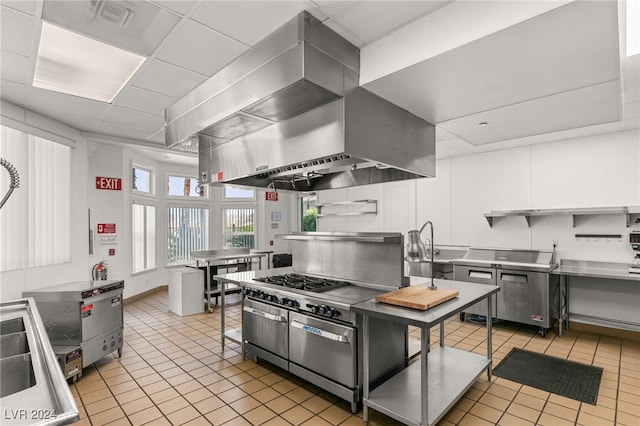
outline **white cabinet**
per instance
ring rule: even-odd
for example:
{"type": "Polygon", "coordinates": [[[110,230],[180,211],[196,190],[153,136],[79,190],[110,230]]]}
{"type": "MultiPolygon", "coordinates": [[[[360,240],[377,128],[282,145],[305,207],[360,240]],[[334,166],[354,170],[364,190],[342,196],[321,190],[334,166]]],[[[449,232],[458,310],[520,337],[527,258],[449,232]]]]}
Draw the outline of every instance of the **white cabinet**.
{"type": "Polygon", "coordinates": [[[184,267],[169,270],[169,292],[168,296],[169,310],[181,316],[186,316],[204,312],[204,271],[199,269],[184,267]]]}

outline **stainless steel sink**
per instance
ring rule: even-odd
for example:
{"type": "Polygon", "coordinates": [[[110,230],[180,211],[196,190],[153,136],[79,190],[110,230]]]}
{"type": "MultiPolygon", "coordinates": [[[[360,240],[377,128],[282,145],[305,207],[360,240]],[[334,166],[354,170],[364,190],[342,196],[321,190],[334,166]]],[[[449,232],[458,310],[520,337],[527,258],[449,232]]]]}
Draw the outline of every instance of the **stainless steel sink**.
{"type": "Polygon", "coordinates": [[[3,358],[11,357],[16,355],[25,354],[29,352],[29,347],[26,332],[22,331],[22,332],[3,335],[0,335],[0,358],[5,359],[3,358]]]}
{"type": "Polygon", "coordinates": [[[19,317],[0,322],[0,335],[4,336],[5,335],[14,333],[19,332],[25,332],[24,321],[21,317],[19,317]]]}
{"type": "Polygon", "coordinates": [[[35,302],[31,297],[14,301],[0,303],[0,405],[3,410],[2,425],[20,425],[37,424],[43,426],[70,424],[78,420],[79,416],[77,407],[51,346],[35,302]],[[29,413],[38,413],[37,417],[30,417],[29,413]],[[46,419],[40,415],[46,413],[46,419]]]}
{"type": "Polygon", "coordinates": [[[0,359],[0,370],[1,374],[0,389],[0,398],[11,395],[37,385],[32,363],[31,354],[23,354],[0,359]]]}

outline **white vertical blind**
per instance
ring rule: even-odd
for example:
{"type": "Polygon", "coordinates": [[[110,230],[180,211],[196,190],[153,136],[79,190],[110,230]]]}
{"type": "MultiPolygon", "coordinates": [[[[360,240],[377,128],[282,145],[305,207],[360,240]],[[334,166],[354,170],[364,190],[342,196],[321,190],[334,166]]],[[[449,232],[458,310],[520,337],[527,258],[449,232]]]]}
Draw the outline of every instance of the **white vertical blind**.
{"type": "Polygon", "coordinates": [[[156,253],[155,249],[156,239],[156,210],[155,206],[135,203],[132,206],[132,272],[139,272],[157,267],[156,266],[156,253]]]}
{"type": "MultiPolygon", "coordinates": [[[[20,177],[20,186],[16,189],[0,212],[0,227],[2,234],[0,241],[0,270],[5,271],[70,262],[71,243],[71,151],[69,147],[21,132],[1,125],[0,156],[16,167],[20,177]]],[[[9,178],[3,167],[0,171],[0,191],[4,193],[9,187],[9,178]]]]}
{"type": "Polygon", "coordinates": [[[190,252],[195,251],[208,250],[208,222],[209,210],[204,208],[169,206],[167,209],[167,217],[168,225],[167,234],[168,238],[167,265],[187,264],[190,260],[190,252]]]}

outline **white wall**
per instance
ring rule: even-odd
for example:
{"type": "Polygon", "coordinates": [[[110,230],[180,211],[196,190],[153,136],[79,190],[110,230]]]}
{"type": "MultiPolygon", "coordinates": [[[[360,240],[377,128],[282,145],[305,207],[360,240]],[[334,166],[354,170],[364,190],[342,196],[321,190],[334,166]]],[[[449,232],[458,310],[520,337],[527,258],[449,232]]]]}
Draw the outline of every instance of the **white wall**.
{"type": "Polygon", "coordinates": [[[66,282],[89,279],[88,256],[87,179],[87,147],[86,140],[75,130],[58,123],[52,126],[51,120],[33,113],[27,113],[18,107],[8,108],[3,102],[2,115],[2,123],[9,126],[52,140],[62,140],[65,144],[75,146],[71,151],[71,162],[72,166],[71,177],[71,221],[72,225],[71,258],[70,262],[50,266],[9,271],[0,273],[0,300],[4,301],[22,298],[22,292],[34,289],[66,282]]]}
{"type": "MultiPolygon", "coordinates": [[[[402,232],[406,237],[408,230],[418,228],[427,220],[434,222],[435,244],[444,244],[531,249],[552,249],[552,241],[558,241],[557,258],[628,263],[635,255],[627,242],[629,230],[626,226],[626,218],[623,214],[579,217],[575,229],[570,215],[532,217],[530,228],[523,217],[497,218],[491,228],[483,215],[493,210],[541,209],[581,207],[640,206],[640,130],[593,136],[570,140],[444,159],[437,161],[435,178],[389,183],[367,187],[323,191],[318,195],[319,203],[353,200],[365,197],[379,200],[379,214],[377,218],[358,216],[323,218],[319,220],[319,231],[359,231],[367,225],[369,231],[402,232]],[[622,234],[622,239],[576,239],[575,234],[622,234]]],[[[635,282],[600,281],[594,290],[593,282],[576,278],[572,280],[572,308],[581,313],[594,312],[588,300],[600,301],[597,315],[628,320],[630,315],[640,324],[640,286],[635,282]]]]}

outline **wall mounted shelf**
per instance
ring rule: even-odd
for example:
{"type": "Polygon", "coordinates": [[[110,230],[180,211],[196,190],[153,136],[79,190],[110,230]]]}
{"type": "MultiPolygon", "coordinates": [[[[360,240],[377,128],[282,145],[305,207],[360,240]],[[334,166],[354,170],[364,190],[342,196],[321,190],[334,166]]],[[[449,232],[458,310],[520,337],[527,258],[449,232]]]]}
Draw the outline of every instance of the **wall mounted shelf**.
{"type": "Polygon", "coordinates": [[[317,213],[316,217],[337,216],[369,215],[377,215],[378,211],[377,204],[377,200],[357,200],[355,201],[347,201],[337,202],[322,204],[317,205],[317,213]],[[344,206],[352,206],[357,205],[367,206],[364,208],[369,208],[369,210],[347,211],[340,211],[328,213],[322,213],[322,209],[327,208],[339,207],[344,206]]]}
{"type": "Polygon", "coordinates": [[[491,228],[496,218],[515,216],[520,216],[524,217],[529,227],[531,226],[531,217],[539,216],[568,215],[572,215],[572,227],[576,226],[576,217],[583,216],[622,214],[626,215],[626,226],[629,227],[636,223],[640,223],[640,206],[632,207],[625,206],[621,207],[608,207],[586,208],[541,209],[509,210],[492,211],[483,215],[491,228]]]}

